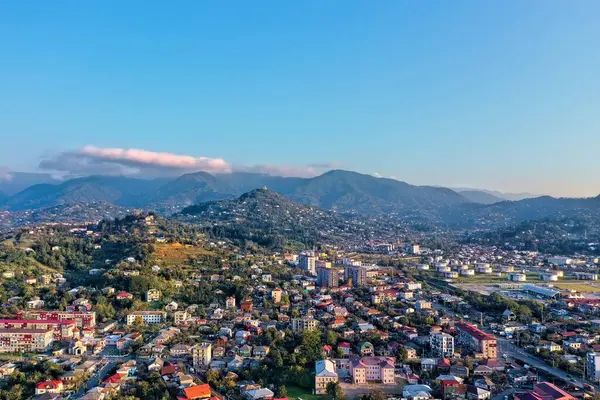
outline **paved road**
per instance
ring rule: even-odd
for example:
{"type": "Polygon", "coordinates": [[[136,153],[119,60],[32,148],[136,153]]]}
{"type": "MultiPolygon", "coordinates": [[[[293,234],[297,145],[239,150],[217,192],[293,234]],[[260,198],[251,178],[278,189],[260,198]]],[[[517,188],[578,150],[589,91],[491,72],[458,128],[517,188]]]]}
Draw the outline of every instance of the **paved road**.
{"type": "Polygon", "coordinates": [[[86,392],[95,387],[104,380],[107,374],[115,365],[115,361],[110,361],[101,368],[90,378],[85,382],[75,394],[72,398],[78,398],[84,395],[86,392]]]}
{"type": "Polygon", "coordinates": [[[538,369],[572,384],[580,388],[584,388],[584,381],[581,379],[572,377],[566,372],[548,365],[545,361],[528,353],[522,349],[517,347],[507,339],[497,336],[496,337],[501,354],[506,354],[510,357],[524,362],[538,369]]]}

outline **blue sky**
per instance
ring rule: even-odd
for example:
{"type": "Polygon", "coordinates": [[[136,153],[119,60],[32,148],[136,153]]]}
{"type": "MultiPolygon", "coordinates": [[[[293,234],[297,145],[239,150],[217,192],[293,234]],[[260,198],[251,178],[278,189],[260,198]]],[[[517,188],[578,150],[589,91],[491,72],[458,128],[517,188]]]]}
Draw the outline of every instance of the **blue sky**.
{"type": "Polygon", "coordinates": [[[454,185],[561,195],[592,195],[600,193],[600,50],[600,1],[455,1],[451,2],[363,1],[181,1],[177,2],[133,1],[76,2],[6,2],[0,14],[0,166],[17,171],[37,171],[40,165],[75,174],[79,163],[102,158],[97,168],[106,167],[104,148],[145,149],[144,158],[132,160],[122,151],[108,161],[137,170],[155,152],[220,159],[233,169],[321,172],[314,164],[330,164],[361,172],[390,176],[415,184],[454,185]],[[98,151],[92,156],[80,149],[92,145],[98,151]]]}

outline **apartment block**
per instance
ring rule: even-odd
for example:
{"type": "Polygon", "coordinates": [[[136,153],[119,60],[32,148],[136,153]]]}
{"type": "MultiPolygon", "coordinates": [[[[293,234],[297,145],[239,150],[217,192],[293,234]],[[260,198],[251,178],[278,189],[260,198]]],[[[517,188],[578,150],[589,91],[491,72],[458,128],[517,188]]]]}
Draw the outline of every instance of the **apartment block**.
{"type": "Polygon", "coordinates": [[[165,321],[166,316],[166,312],[156,311],[137,311],[127,315],[127,325],[132,325],[138,320],[145,324],[159,324],[165,321]]]}
{"type": "Polygon", "coordinates": [[[40,352],[45,352],[50,348],[53,342],[53,337],[54,333],[52,329],[25,329],[9,328],[7,329],[0,329],[0,353],[40,352]]]}
{"type": "Polygon", "coordinates": [[[454,325],[458,334],[456,338],[457,344],[464,345],[476,352],[482,353],[485,358],[493,359],[497,359],[497,342],[494,336],[483,331],[474,325],[469,323],[461,322],[454,325]]]}
{"type": "Polygon", "coordinates": [[[196,369],[203,366],[208,366],[212,359],[212,347],[211,343],[203,342],[205,343],[198,344],[192,347],[193,364],[196,369]]]}
{"type": "Polygon", "coordinates": [[[447,358],[451,357],[454,353],[454,337],[446,333],[440,332],[430,333],[430,345],[433,356],[447,358]]]}

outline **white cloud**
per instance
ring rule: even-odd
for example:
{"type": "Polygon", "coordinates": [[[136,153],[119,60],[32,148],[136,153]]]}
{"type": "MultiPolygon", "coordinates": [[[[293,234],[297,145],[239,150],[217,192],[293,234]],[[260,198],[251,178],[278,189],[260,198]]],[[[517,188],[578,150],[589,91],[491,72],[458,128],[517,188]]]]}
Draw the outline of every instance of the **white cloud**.
{"type": "Polygon", "coordinates": [[[217,174],[229,173],[237,171],[251,172],[288,177],[310,177],[318,175],[327,170],[340,167],[341,163],[315,163],[304,166],[300,165],[272,165],[268,164],[248,165],[233,165],[221,158],[200,157],[162,152],[155,152],[141,149],[103,148],[89,145],[76,150],[62,152],[41,161],[39,165],[41,169],[53,171],[60,174],[87,175],[93,174],[112,175],[167,176],[199,171],[217,174]]]}
{"type": "Polygon", "coordinates": [[[9,169],[4,167],[0,167],[0,182],[6,182],[11,181],[13,177],[9,169]]]}

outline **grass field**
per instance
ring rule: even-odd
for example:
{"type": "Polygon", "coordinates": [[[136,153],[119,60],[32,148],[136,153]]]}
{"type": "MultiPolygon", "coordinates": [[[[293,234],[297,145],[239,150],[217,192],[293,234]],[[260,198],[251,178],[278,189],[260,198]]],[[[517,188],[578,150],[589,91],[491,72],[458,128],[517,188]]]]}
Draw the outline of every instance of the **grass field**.
{"type": "Polygon", "coordinates": [[[156,263],[168,265],[179,264],[184,264],[197,257],[203,255],[214,254],[202,248],[185,246],[178,243],[160,243],[155,245],[155,251],[153,254],[154,260],[156,263]]]}
{"type": "Polygon", "coordinates": [[[320,396],[312,394],[311,390],[304,389],[296,386],[287,387],[288,397],[291,400],[295,400],[296,398],[300,398],[303,400],[329,400],[329,396],[320,396]]]}
{"type": "Polygon", "coordinates": [[[572,290],[574,290],[578,292],[600,292],[600,287],[596,287],[588,284],[582,283],[554,283],[554,286],[561,289],[572,290]]]}

